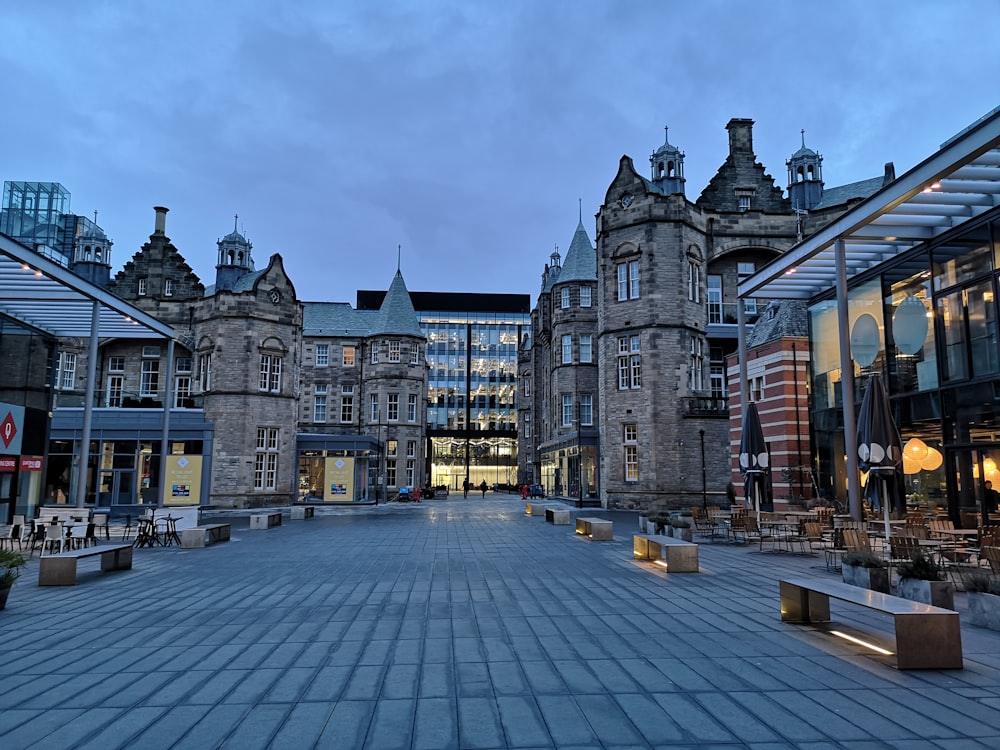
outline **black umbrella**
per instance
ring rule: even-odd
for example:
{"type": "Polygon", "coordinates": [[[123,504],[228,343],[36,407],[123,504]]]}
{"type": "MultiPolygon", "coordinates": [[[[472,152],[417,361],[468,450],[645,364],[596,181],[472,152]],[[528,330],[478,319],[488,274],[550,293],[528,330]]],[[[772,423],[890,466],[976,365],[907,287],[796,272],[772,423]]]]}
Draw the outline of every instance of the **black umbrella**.
{"type": "Polygon", "coordinates": [[[769,456],[755,402],[749,402],[743,423],[740,444],[740,469],[745,481],[745,496],[748,507],[754,507],[759,516],[761,496],[766,494],[767,480],[769,476],[769,456]]]}
{"type": "Polygon", "coordinates": [[[892,415],[888,398],[880,376],[873,373],[869,378],[859,413],[857,429],[858,452],[861,470],[869,472],[864,493],[874,511],[882,509],[885,521],[885,536],[889,538],[889,508],[892,498],[888,484],[893,480],[902,460],[902,445],[900,436],[892,415]]]}

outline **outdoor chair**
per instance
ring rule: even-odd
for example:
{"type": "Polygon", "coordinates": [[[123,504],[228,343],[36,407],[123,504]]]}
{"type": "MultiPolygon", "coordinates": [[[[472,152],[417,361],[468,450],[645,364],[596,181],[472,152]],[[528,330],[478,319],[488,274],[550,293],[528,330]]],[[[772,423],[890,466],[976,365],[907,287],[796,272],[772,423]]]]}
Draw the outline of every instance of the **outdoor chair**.
{"type": "Polygon", "coordinates": [[[99,534],[103,531],[104,536],[106,540],[110,540],[109,521],[109,514],[93,514],[93,520],[95,528],[95,535],[99,534]]]}
{"type": "Polygon", "coordinates": [[[59,523],[53,524],[43,524],[45,534],[42,549],[42,555],[46,550],[51,554],[64,551],[67,545],[67,541],[63,524],[59,523]]]}
{"type": "Polygon", "coordinates": [[[858,529],[848,528],[843,530],[844,545],[846,552],[872,552],[871,544],[867,535],[864,531],[858,529]]]}
{"type": "Polygon", "coordinates": [[[19,550],[23,549],[22,544],[22,533],[21,526],[15,523],[7,528],[7,533],[0,537],[0,549],[8,548],[13,551],[15,542],[19,550]]]}
{"type": "Polygon", "coordinates": [[[991,571],[994,575],[1000,575],[1000,547],[990,546],[985,546],[981,548],[981,559],[985,559],[991,571]]]}
{"type": "Polygon", "coordinates": [[[756,519],[749,516],[748,515],[744,521],[745,538],[747,543],[752,543],[757,542],[759,546],[759,551],[763,552],[763,545],[765,541],[769,542],[773,551],[775,548],[776,539],[773,533],[767,532],[762,532],[756,519]]]}

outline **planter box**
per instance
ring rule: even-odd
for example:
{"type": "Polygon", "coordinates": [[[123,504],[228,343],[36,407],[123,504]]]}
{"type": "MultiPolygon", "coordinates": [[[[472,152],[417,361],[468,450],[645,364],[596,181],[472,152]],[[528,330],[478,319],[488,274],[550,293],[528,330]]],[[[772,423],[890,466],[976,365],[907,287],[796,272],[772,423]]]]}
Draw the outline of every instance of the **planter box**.
{"type": "Polygon", "coordinates": [[[693,542],[693,530],[689,527],[684,528],[673,528],[673,536],[687,542],[693,542]]]}
{"type": "Polygon", "coordinates": [[[1000,631],[1000,596],[982,592],[968,592],[967,597],[969,607],[967,614],[968,621],[974,625],[1000,631]]]}
{"type": "Polygon", "coordinates": [[[954,610],[954,585],[948,581],[931,581],[908,578],[900,578],[897,587],[897,595],[903,598],[947,609],[954,610]]]}
{"type": "Polygon", "coordinates": [[[844,582],[864,588],[888,594],[890,593],[888,568],[867,568],[860,566],[844,564],[842,568],[842,577],[844,582]]]}
{"type": "Polygon", "coordinates": [[[639,527],[640,533],[652,533],[648,526],[648,516],[642,515],[640,514],[638,517],[639,527]]]}

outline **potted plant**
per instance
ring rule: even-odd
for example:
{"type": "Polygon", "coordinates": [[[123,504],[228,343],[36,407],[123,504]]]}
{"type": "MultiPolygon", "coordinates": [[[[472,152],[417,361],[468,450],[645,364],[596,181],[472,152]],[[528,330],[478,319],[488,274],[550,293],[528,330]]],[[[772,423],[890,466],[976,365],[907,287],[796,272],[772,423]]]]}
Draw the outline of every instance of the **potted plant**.
{"type": "Polygon", "coordinates": [[[26,561],[22,554],[9,550],[0,550],[0,610],[5,608],[10,589],[20,574],[20,568],[26,564],[26,561]]]}
{"type": "Polygon", "coordinates": [[[900,563],[897,567],[899,578],[897,586],[897,595],[910,600],[948,609],[954,610],[954,585],[949,581],[942,580],[942,569],[933,559],[922,551],[914,551],[909,559],[900,563]]]}
{"type": "Polygon", "coordinates": [[[886,561],[869,551],[845,553],[842,558],[842,578],[846,583],[884,593],[890,594],[888,565],[886,561]]]}
{"type": "Polygon", "coordinates": [[[688,542],[693,541],[693,534],[690,520],[683,517],[671,519],[671,524],[674,536],[688,542]]]}
{"type": "Polygon", "coordinates": [[[968,606],[967,618],[972,624],[1000,631],[1000,580],[994,579],[982,572],[974,572],[962,577],[967,594],[968,606]]]}

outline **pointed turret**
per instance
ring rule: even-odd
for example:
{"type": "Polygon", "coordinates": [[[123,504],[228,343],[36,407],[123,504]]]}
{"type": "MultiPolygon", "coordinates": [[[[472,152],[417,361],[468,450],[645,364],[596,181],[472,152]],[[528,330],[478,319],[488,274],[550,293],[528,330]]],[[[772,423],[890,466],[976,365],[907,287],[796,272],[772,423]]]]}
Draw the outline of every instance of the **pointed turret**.
{"type": "Polygon", "coordinates": [[[563,263],[557,279],[556,283],[587,281],[596,281],[597,275],[597,268],[596,251],[588,236],[581,217],[563,263]]]}
{"type": "Polygon", "coordinates": [[[379,310],[379,321],[372,334],[383,335],[387,334],[413,336],[423,338],[424,335],[420,327],[417,315],[400,270],[398,268],[395,276],[384,298],[379,310]]]}
{"type": "Polygon", "coordinates": [[[248,239],[237,230],[238,213],[234,217],[234,230],[217,242],[218,250],[215,291],[231,291],[242,276],[255,271],[254,265],[251,253],[252,245],[248,239]]]}
{"type": "Polygon", "coordinates": [[[822,178],[822,156],[817,152],[806,147],[804,140],[804,129],[801,133],[802,140],[800,149],[796,151],[786,163],[788,171],[788,194],[793,210],[810,210],[818,205],[822,201],[824,184],[822,178]]]}
{"type": "Polygon", "coordinates": [[[667,135],[668,128],[664,126],[665,134],[665,143],[650,156],[652,182],[659,187],[662,193],[666,195],[677,194],[684,194],[684,160],[685,154],[678,148],[670,144],[667,135]]]}

